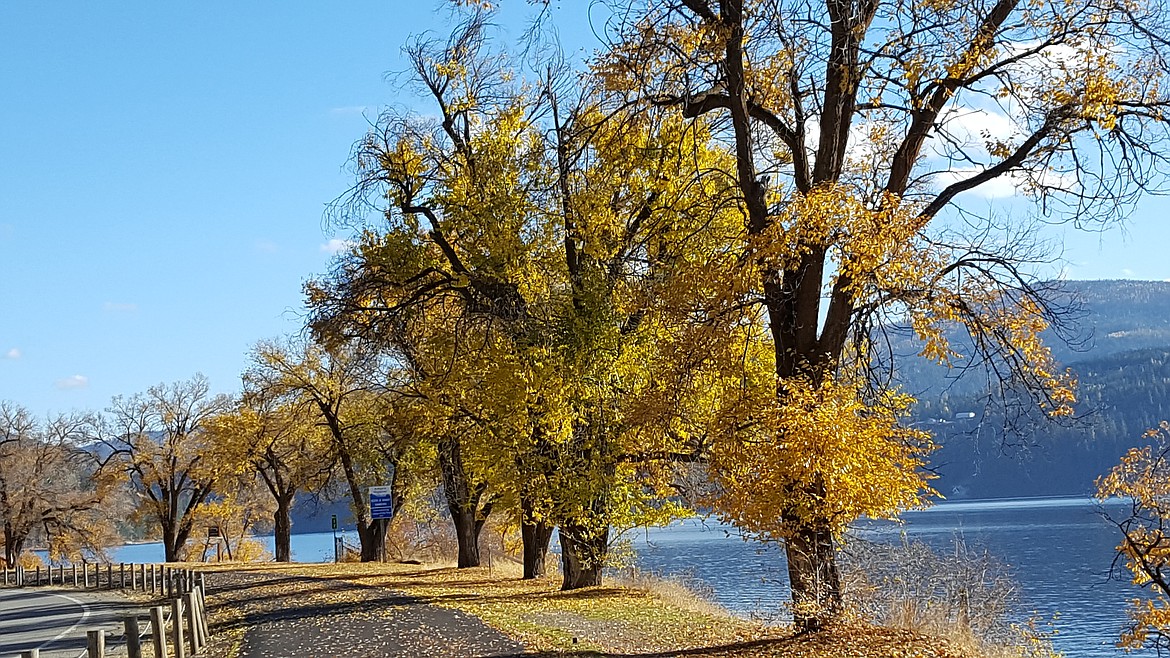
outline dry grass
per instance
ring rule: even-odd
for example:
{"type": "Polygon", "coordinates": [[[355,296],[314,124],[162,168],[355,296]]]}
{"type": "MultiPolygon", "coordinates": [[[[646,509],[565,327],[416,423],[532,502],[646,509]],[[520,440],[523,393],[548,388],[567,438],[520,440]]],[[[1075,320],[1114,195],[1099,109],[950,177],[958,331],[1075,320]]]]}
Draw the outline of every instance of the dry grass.
{"type": "Polygon", "coordinates": [[[971,549],[958,536],[947,551],[939,551],[920,541],[885,543],[853,541],[845,554],[845,574],[848,581],[849,604],[862,617],[890,628],[898,628],[947,640],[966,655],[984,658],[1060,658],[1052,646],[1052,632],[1033,619],[1021,624],[1014,615],[1018,602],[1017,584],[1008,576],[1007,568],[986,551],[971,549]]]}
{"type": "Polygon", "coordinates": [[[621,574],[612,580],[617,586],[644,591],[659,601],[667,605],[715,617],[727,617],[728,611],[714,601],[714,592],[703,584],[682,576],[666,576],[639,571],[629,571],[621,574]]]}
{"type": "MultiPolygon", "coordinates": [[[[533,655],[629,656],[634,655],[731,657],[766,656],[781,658],[958,658],[968,655],[949,642],[931,640],[911,631],[877,628],[862,624],[843,626],[818,634],[797,636],[786,630],[733,617],[721,608],[686,591],[680,583],[642,581],[621,585],[597,587],[562,593],[556,580],[523,581],[516,565],[458,570],[448,565],[354,564],[293,565],[241,565],[235,568],[345,581],[364,587],[382,587],[408,594],[423,602],[468,612],[523,643],[533,655]]],[[[232,565],[208,565],[208,571],[230,570],[232,565]]]]}

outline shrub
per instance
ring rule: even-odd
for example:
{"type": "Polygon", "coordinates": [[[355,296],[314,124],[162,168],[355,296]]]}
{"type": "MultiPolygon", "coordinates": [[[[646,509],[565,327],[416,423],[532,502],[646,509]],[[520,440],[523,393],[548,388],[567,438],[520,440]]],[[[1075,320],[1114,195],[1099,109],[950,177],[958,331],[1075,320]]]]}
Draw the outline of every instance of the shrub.
{"type": "Polygon", "coordinates": [[[1006,566],[985,550],[973,550],[958,536],[948,551],[937,551],[921,541],[910,541],[904,537],[897,543],[872,542],[854,538],[847,544],[843,557],[847,602],[853,613],[873,623],[944,638],[962,647],[970,655],[988,658],[1045,658],[1060,656],[1052,648],[1052,631],[1043,629],[1037,619],[1018,616],[1018,590],[1006,566]]]}

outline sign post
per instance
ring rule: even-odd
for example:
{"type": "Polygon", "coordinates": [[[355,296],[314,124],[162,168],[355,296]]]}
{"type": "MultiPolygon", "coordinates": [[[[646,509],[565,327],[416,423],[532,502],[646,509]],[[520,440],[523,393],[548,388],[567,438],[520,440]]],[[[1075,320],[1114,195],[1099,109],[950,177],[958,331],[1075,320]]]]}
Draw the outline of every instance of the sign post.
{"type": "Polygon", "coordinates": [[[335,554],[335,563],[340,562],[341,551],[339,545],[337,533],[338,523],[336,513],[331,516],[331,523],[333,534],[335,554]]]}
{"type": "Polygon", "coordinates": [[[379,532],[378,537],[379,557],[381,561],[385,562],[385,537],[387,522],[392,518],[393,512],[392,487],[388,486],[369,487],[369,504],[371,520],[375,522],[379,532]]]}

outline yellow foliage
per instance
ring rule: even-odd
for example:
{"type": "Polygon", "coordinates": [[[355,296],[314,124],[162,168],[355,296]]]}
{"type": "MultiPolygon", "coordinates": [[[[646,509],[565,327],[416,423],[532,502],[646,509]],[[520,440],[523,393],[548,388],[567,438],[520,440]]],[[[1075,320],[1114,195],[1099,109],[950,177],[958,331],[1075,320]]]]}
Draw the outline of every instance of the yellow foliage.
{"type": "Polygon", "coordinates": [[[1123,540],[1117,548],[1132,576],[1133,585],[1150,588],[1151,594],[1148,598],[1132,600],[1129,611],[1132,624],[1120,637],[1120,647],[1139,648],[1156,639],[1170,637],[1170,537],[1166,533],[1166,522],[1170,517],[1170,423],[1163,421],[1158,427],[1148,431],[1144,437],[1153,441],[1151,445],[1131,448],[1110,472],[1097,480],[1096,497],[1103,502],[1116,497],[1127,501],[1127,510],[1123,518],[1110,518],[1122,532],[1123,540]]]}
{"type": "Polygon", "coordinates": [[[779,398],[764,391],[731,403],[720,420],[720,438],[712,447],[711,470],[720,492],[711,502],[719,514],[752,533],[771,539],[783,539],[796,530],[810,527],[828,529],[838,536],[858,517],[891,518],[901,510],[926,505],[926,497],[935,493],[926,485],[929,477],[922,468],[933,446],[928,433],[899,425],[912,399],[908,396],[887,392],[879,400],[867,400],[860,384],[827,378],[818,386],[801,379],[784,380],[779,398]]]}

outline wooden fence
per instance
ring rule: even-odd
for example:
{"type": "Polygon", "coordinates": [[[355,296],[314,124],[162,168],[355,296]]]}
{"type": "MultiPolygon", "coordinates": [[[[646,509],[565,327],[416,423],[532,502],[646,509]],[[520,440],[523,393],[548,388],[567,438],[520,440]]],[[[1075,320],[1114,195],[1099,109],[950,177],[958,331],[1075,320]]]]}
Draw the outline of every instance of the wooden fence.
{"type": "MultiPolygon", "coordinates": [[[[184,569],[178,569],[155,564],[123,564],[116,565],[56,565],[43,568],[0,570],[0,582],[3,586],[30,587],[57,585],[82,589],[123,589],[159,595],[166,600],[164,605],[150,607],[148,617],[129,615],[123,619],[124,633],[121,638],[111,637],[125,644],[129,658],[143,658],[143,647],[151,646],[153,658],[193,658],[206,646],[209,636],[208,620],[205,603],[204,574],[184,569]]],[[[87,631],[88,658],[106,658],[107,638],[104,629],[87,631]]],[[[21,658],[39,658],[39,649],[21,653],[21,658]]]]}

